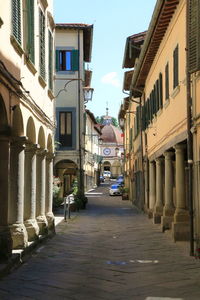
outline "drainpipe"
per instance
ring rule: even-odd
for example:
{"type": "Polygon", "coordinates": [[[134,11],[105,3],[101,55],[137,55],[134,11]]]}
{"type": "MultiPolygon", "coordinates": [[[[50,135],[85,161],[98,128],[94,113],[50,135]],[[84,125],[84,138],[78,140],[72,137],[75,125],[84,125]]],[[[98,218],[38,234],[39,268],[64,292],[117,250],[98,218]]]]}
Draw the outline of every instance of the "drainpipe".
{"type": "MultiPolygon", "coordinates": [[[[79,144],[79,191],[80,195],[84,194],[84,185],[83,178],[82,161],[82,145],[81,140],[82,142],[81,125],[81,105],[81,81],[79,80],[78,83],[78,118],[79,124],[78,128],[79,144]]],[[[80,78],[81,73],[80,72],[80,31],[78,28],[78,42],[79,60],[78,77],[79,78],[80,78]]]]}
{"type": "Polygon", "coordinates": [[[192,108],[191,87],[191,77],[189,71],[189,50],[188,52],[189,46],[189,9],[190,1],[187,1],[186,14],[186,47],[187,51],[186,52],[186,77],[187,99],[187,149],[188,171],[188,201],[189,205],[190,223],[190,255],[194,257],[194,223],[193,204],[193,151],[193,137],[191,132],[192,122],[192,108]]]}

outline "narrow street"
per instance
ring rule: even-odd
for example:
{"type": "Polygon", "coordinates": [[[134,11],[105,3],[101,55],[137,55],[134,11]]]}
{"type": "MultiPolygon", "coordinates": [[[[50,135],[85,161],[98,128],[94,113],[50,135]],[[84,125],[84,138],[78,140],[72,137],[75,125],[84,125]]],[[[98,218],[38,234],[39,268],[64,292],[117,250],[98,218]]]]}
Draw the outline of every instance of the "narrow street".
{"type": "Polygon", "coordinates": [[[173,243],[169,233],[161,233],[159,226],[155,225],[145,215],[138,212],[129,201],[122,201],[120,196],[112,197],[108,195],[108,183],[104,184],[90,193],[87,209],[79,212],[71,219],[70,223],[62,222],[57,227],[57,234],[38,249],[29,260],[11,274],[0,281],[0,300],[21,299],[37,299],[41,300],[60,299],[79,300],[110,299],[121,300],[164,299],[161,297],[169,297],[173,299],[196,300],[200,299],[200,284],[199,280],[200,268],[200,262],[189,256],[181,243],[173,243]]]}

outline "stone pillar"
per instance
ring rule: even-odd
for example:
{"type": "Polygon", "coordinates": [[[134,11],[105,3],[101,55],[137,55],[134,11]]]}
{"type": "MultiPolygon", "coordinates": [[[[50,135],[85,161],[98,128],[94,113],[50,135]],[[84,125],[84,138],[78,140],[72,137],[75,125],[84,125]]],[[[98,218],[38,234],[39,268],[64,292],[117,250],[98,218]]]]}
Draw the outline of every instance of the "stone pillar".
{"type": "Polygon", "coordinates": [[[172,158],[174,154],[175,153],[171,151],[164,153],[165,159],[165,203],[163,212],[163,216],[161,221],[162,225],[162,230],[171,229],[171,224],[173,220],[174,212],[175,210],[173,202],[173,171],[172,158]]]}
{"type": "Polygon", "coordinates": [[[16,249],[25,248],[28,244],[28,237],[27,232],[25,226],[23,222],[24,210],[24,156],[25,142],[25,138],[20,138],[17,140],[12,142],[11,147],[11,163],[10,167],[11,173],[10,197],[9,214],[9,221],[13,243],[13,248],[16,249]]]}
{"type": "Polygon", "coordinates": [[[28,241],[32,241],[37,239],[39,234],[39,227],[36,220],[36,155],[37,145],[35,145],[27,144],[25,151],[25,193],[24,214],[24,218],[25,222],[24,223],[26,227],[28,235],[28,241]]]}
{"type": "Polygon", "coordinates": [[[9,151],[10,147],[10,142],[8,138],[3,136],[1,137],[0,138],[0,164],[1,168],[0,169],[0,184],[1,188],[0,199],[0,208],[1,206],[0,213],[0,260],[4,260],[9,258],[11,256],[12,252],[12,239],[10,229],[8,223],[8,219],[9,201],[8,203],[9,195],[9,181],[10,175],[9,171],[10,163],[9,158],[10,160],[10,155],[9,151]]]}
{"type": "Polygon", "coordinates": [[[156,176],[155,161],[150,161],[149,166],[149,214],[148,212],[149,217],[152,217],[153,215],[153,211],[156,199],[156,176]]]}
{"type": "Polygon", "coordinates": [[[46,217],[48,222],[48,229],[54,232],[55,231],[54,216],[52,211],[53,201],[53,155],[54,154],[50,153],[47,155],[46,164],[46,210],[45,208],[46,213],[46,217]]]}
{"type": "Polygon", "coordinates": [[[161,222],[161,217],[163,214],[163,177],[162,170],[163,158],[157,158],[156,161],[156,202],[154,208],[153,216],[154,224],[160,224],[161,222]]]}
{"type": "Polygon", "coordinates": [[[39,233],[42,235],[47,234],[48,230],[48,225],[47,220],[45,215],[45,211],[46,183],[46,150],[38,150],[37,153],[37,170],[36,175],[37,173],[36,188],[36,215],[36,219],[39,226],[39,233]]]}
{"type": "Polygon", "coordinates": [[[175,241],[188,240],[189,238],[189,213],[187,209],[186,208],[186,190],[185,169],[185,165],[184,156],[185,146],[181,144],[179,144],[174,147],[175,148],[176,158],[176,207],[174,217],[174,221],[172,224],[172,229],[173,237],[175,241]]]}

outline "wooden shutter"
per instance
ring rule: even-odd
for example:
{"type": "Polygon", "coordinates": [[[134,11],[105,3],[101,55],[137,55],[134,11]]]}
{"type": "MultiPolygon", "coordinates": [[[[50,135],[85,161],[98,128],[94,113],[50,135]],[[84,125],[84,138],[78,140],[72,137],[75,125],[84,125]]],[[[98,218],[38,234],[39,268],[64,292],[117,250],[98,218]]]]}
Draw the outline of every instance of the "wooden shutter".
{"type": "Polygon", "coordinates": [[[178,86],[179,82],[179,54],[178,54],[179,52],[178,45],[177,45],[173,53],[173,88],[176,88],[178,86]]]}
{"type": "Polygon", "coordinates": [[[59,50],[56,50],[55,64],[56,70],[57,71],[61,70],[60,69],[59,64],[59,50]]]}
{"type": "Polygon", "coordinates": [[[72,71],[78,71],[79,69],[79,50],[72,50],[72,71]]]}
{"type": "Polygon", "coordinates": [[[21,0],[12,0],[12,26],[13,36],[15,37],[19,44],[21,44],[21,0]]]}
{"type": "Polygon", "coordinates": [[[188,31],[189,35],[188,48],[188,57],[189,59],[188,64],[189,72],[191,73],[200,70],[200,0],[188,0],[189,2],[189,10],[188,31]]]}
{"type": "Polygon", "coordinates": [[[159,109],[163,107],[163,86],[162,73],[160,73],[159,76],[159,84],[158,82],[159,86],[158,88],[159,90],[158,89],[159,94],[159,109]]]}
{"type": "Polygon", "coordinates": [[[52,90],[53,88],[53,39],[52,35],[50,31],[48,31],[49,47],[49,73],[48,71],[49,75],[49,89],[52,90]]]}
{"type": "Polygon", "coordinates": [[[169,99],[169,65],[168,62],[165,68],[165,98],[166,100],[169,99]]]}
{"type": "Polygon", "coordinates": [[[41,9],[40,10],[39,14],[40,36],[40,68],[40,74],[43,78],[44,80],[46,76],[45,59],[45,17],[41,9]]]}
{"type": "Polygon", "coordinates": [[[34,1],[30,0],[28,0],[26,1],[27,11],[27,27],[28,25],[27,34],[28,34],[27,39],[27,49],[29,57],[29,58],[34,64],[35,60],[35,52],[34,41],[35,43],[34,36],[34,1]]]}

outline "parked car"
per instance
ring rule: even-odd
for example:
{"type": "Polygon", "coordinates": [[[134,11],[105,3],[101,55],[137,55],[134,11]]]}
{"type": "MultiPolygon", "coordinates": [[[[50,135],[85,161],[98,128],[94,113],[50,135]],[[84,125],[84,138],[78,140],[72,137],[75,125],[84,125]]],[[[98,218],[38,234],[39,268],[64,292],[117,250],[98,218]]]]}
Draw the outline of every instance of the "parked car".
{"type": "Polygon", "coordinates": [[[118,184],[114,184],[110,186],[109,193],[110,196],[118,195],[122,195],[121,188],[122,187],[118,184]]]}
{"type": "Polygon", "coordinates": [[[111,172],[109,171],[105,171],[104,170],[103,175],[105,179],[107,178],[110,179],[111,177],[111,172]]]}
{"type": "Polygon", "coordinates": [[[105,180],[104,176],[100,176],[100,182],[104,182],[105,180]]]}
{"type": "Polygon", "coordinates": [[[116,183],[120,184],[122,187],[124,184],[124,177],[125,176],[121,175],[117,177],[116,183]]]}

